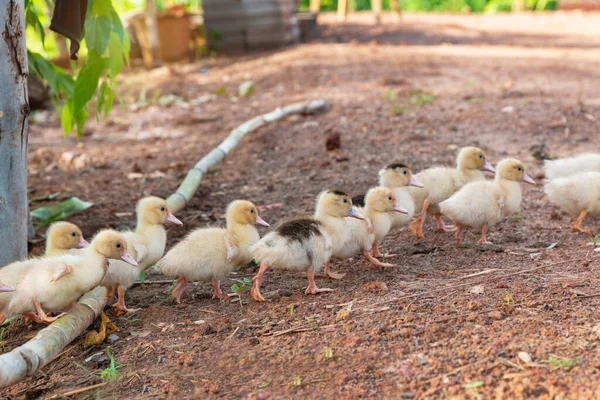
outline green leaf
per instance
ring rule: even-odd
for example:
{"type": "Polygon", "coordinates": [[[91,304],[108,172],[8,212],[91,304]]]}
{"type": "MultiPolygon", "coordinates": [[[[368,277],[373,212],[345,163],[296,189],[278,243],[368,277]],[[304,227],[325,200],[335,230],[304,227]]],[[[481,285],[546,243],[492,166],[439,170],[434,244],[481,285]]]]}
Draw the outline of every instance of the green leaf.
{"type": "Polygon", "coordinates": [[[110,35],[110,39],[108,48],[109,56],[108,64],[110,74],[115,78],[122,69],[124,65],[124,61],[122,47],[120,40],[118,36],[114,31],[110,35]]]}
{"type": "Polygon", "coordinates": [[[99,114],[100,115],[105,104],[105,101],[107,84],[106,79],[100,86],[99,90],[98,91],[98,97],[96,109],[96,119],[98,122],[99,118],[99,114]]]}
{"type": "Polygon", "coordinates": [[[97,88],[100,77],[105,65],[105,60],[90,52],[87,64],[82,68],[75,82],[74,89],[74,99],[73,110],[76,112],[84,107],[92,98],[97,88]]]}
{"type": "Polygon", "coordinates": [[[72,108],[72,102],[70,101],[64,105],[61,115],[61,123],[65,136],[66,136],[72,132],[74,127],[74,122],[72,108]]]}
{"type": "Polygon", "coordinates": [[[98,16],[96,17],[87,17],[85,25],[85,38],[88,49],[93,50],[99,54],[103,54],[106,50],[108,46],[110,38],[110,34],[113,28],[113,22],[109,16],[98,16]]]}
{"type": "Polygon", "coordinates": [[[34,6],[33,2],[27,1],[25,4],[25,15],[26,25],[32,26],[35,30],[40,36],[42,43],[43,48],[45,49],[45,31],[39,19],[38,13],[34,6]]]}
{"type": "Polygon", "coordinates": [[[147,276],[145,271],[141,272],[138,278],[138,280],[143,281],[145,280],[147,276]]]}
{"type": "Polygon", "coordinates": [[[88,119],[89,115],[88,111],[87,110],[87,106],[75,112],[75,120],[77,127],[77,136],[79,139],[82,135],[84,130],[86,120],[88,119]]]}
{"type": "Polygon", "coordinates": [[[93,0],[89,15],[92,16],[104,16],[111,17],[111,12],[115,12],[112,5],[111,0],[93,0]]]}
{"type": "Polygon", "coordinates": [[[124,36],[123,45],[123,52],[127,65],[129,65],[130,61],[130,40],[128,35],[127,34],[124,36]]]}
{"type": "Polygon", "coordinates": [[[75,197],[69,199],[57,204],[45,207],[41,207],[35,210],[31,211],[31,216],[40,221],[34,226],[36,230],[55,221],[64,219],[74,214],[85,210],[93,206],[93,203],[83,201],[75,197]]]}
{"type": "Polygon", "coordinates": [[[114,94],[113,89],[109,86],[107,84],[105,96],[106,97],[105,101],[104,112],[104,117],[107,118],[108,114],[112,108],[113,103],[114,99],[114,94]]]}

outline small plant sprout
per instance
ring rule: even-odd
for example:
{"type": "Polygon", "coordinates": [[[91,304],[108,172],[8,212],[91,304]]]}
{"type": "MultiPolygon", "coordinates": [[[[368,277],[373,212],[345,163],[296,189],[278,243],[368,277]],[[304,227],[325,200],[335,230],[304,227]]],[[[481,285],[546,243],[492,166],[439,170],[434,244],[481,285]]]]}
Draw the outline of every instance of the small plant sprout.
{"type": "Polygon", "coordinates": [[[108,355],[110,362],[109,367],[105,369],[101,370],[101,377],[103,381],[108,382],[116,381],[120,375],[118,369],[123,367],[123,364],[116,362],[114,356],[111,351],[108,345],[106,349],[106,354],[108,355]]]}
{"type": "Polygon", "coordinates": [[[571,359],[560,357],[556,357],[550,356],[548,360],[548,363],[551,369],[556,369],[560,368],[569,369],[580,362],[580,360],[576,359],[571,360],[571,359]]]}
{"type": "Polygon", "coordinates": [[[299,376],[295,376],[293,379],[292,385],[297,387],[302,385],[302,378],[299,376]]]}
{"type": "Polygon", "coordinates": [[[0,328],[0,348],[3,348],[4,344],[4,341],[3,336],[5,331],[5,327],[1,327],[3,328],[0,328]]]}
{"type": "Polygon", "coordinates": [[[423,91],[417,90],[416,91],[412,91],[410,95],[410,100],[411,104],[418,106],[423,106],[432,102],[433,102],[434,99],[432,95],[423,91]]]}
{"type": "Polygon", "coordinates": [[[239,296],[249,291],[252,286],[252,280],[248,278],[243,278],[245,279],[239,279],[235,281],[234,285],[231,286],[231,290],[236,294],[239,296]]]}
{"type": "Polygon", "coordinates": [[[326,347],[324,350],[324,358],[327,360],[333,358],[333,349],[329,347],[326,347]]]}
{"type": "Polygon", "coordinates": [[[476,388],[480,387],[484,385],[484,381],[476,381],[465,385],[464,386],[469,392],[473,397],[478,398],[480,397],[480,393],[476,391],[476,388]]]}
{"type": "Polygon", "coordinates": [[[290,317],[293,317],[294,311],[294,306],[293,304],[289,306],[290,313],[290,317]]]}

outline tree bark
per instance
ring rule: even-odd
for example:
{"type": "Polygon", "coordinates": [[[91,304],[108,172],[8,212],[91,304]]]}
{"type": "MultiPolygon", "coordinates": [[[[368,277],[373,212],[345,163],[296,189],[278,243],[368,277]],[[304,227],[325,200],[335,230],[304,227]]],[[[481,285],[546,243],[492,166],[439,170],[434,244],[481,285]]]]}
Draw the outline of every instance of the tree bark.
{"type": "Polygon", "coordinates": [[[28,123],[29,109],[27,87],[28,66],[25,37],[24,0],[0,0],[0,9],[2,21],[0,25],[0,184],[0,267],[13,261],[25,258],[27,253],[28,219],[27,184],[27,148],[29,128],[28,123]]]}
{"type": "Polygon", "coordinates": [[[158,24],[155,4],[154,0],[146,0],[145,20],[148,38],[148,44],[150,56],[150,60],[145,60],[148,68],[156,67],[162,64],[160,57],[159,50],[160,42],[158,28],[158,24]]]}

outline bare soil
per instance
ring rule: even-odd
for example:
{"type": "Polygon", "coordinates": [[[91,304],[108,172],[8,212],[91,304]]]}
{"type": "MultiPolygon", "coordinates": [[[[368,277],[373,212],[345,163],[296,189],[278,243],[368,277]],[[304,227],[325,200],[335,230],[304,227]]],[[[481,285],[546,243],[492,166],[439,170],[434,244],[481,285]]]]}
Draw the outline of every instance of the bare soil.
{"type": "MultiPolygon", "coordinates": [[[[192,202],[178,215],[185,228],[168,228],[169,247],[195,227],[224,224],[224,209],[233,199],[246,198],[261,206],[280,202],[284,205],[263,210],[261,217],[273,224],[284,217],[312,213],[316,195],[325,188],[338,188],[357,194],[376,184],[378,169],[391,162],[404,162],[417,171],[435,164],[452,165],[458,146],[480,145],[494,163],[509,155],[522,160],[540,185],[523,188],[522,213],[503,221],[489,236],[496,246],[477,248],[475,235],[467,236],[468,246],[457,248],[452,235],[435,233],[433,219],[426,222],[425,239],[419,242],[406,230],[390,234],[382,248],[396,254],[397,268],[375,269],[360,257],[344,262],[334,261],[333,269],[347,274],[340,282],[317,277],[317,285],[336,289],[332,294],[305,296],[306,276],[269,271],[262,292],[271,292],[271,300],[263,305],[249,301],[246,293],[242,303],[212,301],[210,284],[198,284],[184,294],[182,306],[172,304],[169,284],[138,286],[127,293],[127,305],[143,310],[114,320],[121,331],[111,348],[120,367],[118,379],[74,398],[460,398],[600,398],[600,297],[598,293],[600,259],[588,244],[590,236],[570,232],[570,219],[543,197],[541,162],[532,156],[541,149],[555,157],[597,150],[600,109],[600,26],[597,14],[557,13],[484,16],[409,15],[399,24],[388,21],[375,26],[370,15],[354,15],[342,26],[323,16],[318,39],[279,51],[240,56],[227,56],[150,71],[132,71],[121,77],[125,108],[115,108],[108,121],[91,122],[82,140],[62,139],[59,122],[47,113],[35,116],[31,130],[29,183],[33,197],[60,191],[95,203],[94,207],[71,218],[89,238],[100,228],[133,228],[135,200],[149,194],[165,196],[173,192],[188,169],[238,125],[251,117],[294,102],[324,97],[330,104],[328,112],[309,117],[295,116],[260,128],[206,177],[192,202]],[[59,162],[64,152],[83,155],[81,168],[70,169],[59,162]],[[249,97],[238,97],[238,85],[251,78],[257,90],[249,97]],[[339,133],[342,148],[327,152],[326,139],[339,133]],[[184,105],[160,105],[161,96],[179,95],[184,105]],[[396,113],[386,96],[395,91],[396,113]]],[[[28,379],[0,393],[7,398],[56,398],[69,391],[103,382],[99,372],[108,367],[103,345],[82,351],[83,336],[71,344],[59,358],[28,379]]],[[[4,352],[13,349],[42,328],[15,321],[4,331],[4,352]]],[[[251,266],[221,283],[224,289],[254,272],[251,266]]],[[[44,242],[41,231],[30,251],[39,255],[44,242]]],[[[590,228],[597,228],[598,219],[585,221],[590,228]]],[[[154,271],[149,279],[163,279],[154,271]]]]}

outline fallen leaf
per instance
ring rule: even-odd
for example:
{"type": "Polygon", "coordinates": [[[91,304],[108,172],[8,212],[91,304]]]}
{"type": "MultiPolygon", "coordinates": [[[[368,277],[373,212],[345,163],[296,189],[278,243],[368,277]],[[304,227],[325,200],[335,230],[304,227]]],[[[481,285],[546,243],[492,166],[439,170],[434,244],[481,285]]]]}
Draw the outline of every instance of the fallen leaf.
{"type": "Polygon", "coordinates": [[[473,286],[469,291],[470,293],[475,294],[483,294],[485,289],[484,286],[485,285],[475,285],[477,286],[473,286]]]}
{"type": "Polygon", "coordinates": [[[525,363],[528,364],[532,362],[532,358],[531,357],[527,352],[522,351],[518,353],[518,355],[519,359],[525,363]]]}

